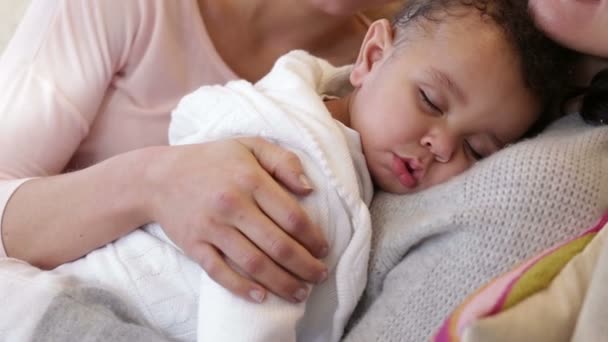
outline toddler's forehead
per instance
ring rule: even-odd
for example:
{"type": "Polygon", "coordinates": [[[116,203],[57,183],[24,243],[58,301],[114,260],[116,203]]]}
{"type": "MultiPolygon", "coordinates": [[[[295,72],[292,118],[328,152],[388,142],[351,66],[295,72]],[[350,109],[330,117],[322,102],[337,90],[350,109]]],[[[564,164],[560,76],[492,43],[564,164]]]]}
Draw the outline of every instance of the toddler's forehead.
{"type": "Polygon", "coordinates": [[[479,129],[500,132],[501,140],[505,143],[512,142],[524,134],[536,119],[540,110],[540,99],[528,85],[524,73],[522,56],[499,25],[489,18],[478,13],[469,13],[465,15],[452,15],[434,20],[423,19],[402,34],[407,35],[400,48],[404,50],[411,49],[418,52],[401,54],[410,61],[403,61],[404,65],[424,72],[415,72],[423,82],[430,81],[433,91],[437,91],[440,97],[445,97],[444,102],[450,100],[451,107],[474,113],[470,120],[487,122],[479,129]],[[455,85],[463,95],[463,104],[451,100],[448,84],[455,85]],[[439,70],[450,81],[442,81],[442,77],[433,76],[438,72],[429,72],[423,70],[439,70]]]}

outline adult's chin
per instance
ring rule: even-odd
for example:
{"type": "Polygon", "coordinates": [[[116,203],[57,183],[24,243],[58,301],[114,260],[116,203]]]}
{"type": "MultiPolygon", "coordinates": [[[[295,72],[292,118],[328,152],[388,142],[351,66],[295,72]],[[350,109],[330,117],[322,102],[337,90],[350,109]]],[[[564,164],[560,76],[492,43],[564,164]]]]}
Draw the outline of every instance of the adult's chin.
{"type": "Polygon", "coordinates": [[[608,23],[608,8],[605,0],[530,0],[529,4],[537,27],[553,40],[566,47],[583,53],[597,56],[608,57],[608,32],[605,27],[608,23]]]}
{"type": "Polygon", "coordinates": [[[387,4],[393,0],[308,0],[317,8],[323,12],[330,15],[339,17],[340,16],[350,16],[360,11],[377,7],[387,4]]]}

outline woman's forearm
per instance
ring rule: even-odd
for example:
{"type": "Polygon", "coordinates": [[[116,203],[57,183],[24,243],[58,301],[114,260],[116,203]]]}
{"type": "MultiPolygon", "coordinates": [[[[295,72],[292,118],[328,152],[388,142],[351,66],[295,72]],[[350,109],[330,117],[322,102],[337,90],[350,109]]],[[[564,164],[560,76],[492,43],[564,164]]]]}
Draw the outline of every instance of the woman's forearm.
{"type": "Polygon", "coordinates": [[[264,287],[286,299],[298,302],[305,299],[306,287],[303,281],[318,282],[327,277],[327,267],[311,253],[320,257],[327,255],[327,244],[319,227],[310,220],[288,188],[303,196],[313,190],[302,182],[302,168],[296,156],[259,138],[243,139],[223,140],[202,144],[151,147],[117,156],[84,170],[57,176],[30,180],[17,189],[5,208],[2,231],[4,245],[8,255],[21,259],[41,268],[49,269],[77,258],[124,235],[148,222],[159,222],[169,238],[204,269],[213,279],[241,297],[259,302],[266,296],[264,287]],[[245,273],[247,277],[232,269],[226,259],[245,273]]]}
{"type": "Polygon", "coordinates": [[[108,243],[146,223],[145,200],[144,167],[147,154],[146,149],[117,156],[83,170],[56,176],[34,179],[25,183],[13,194],[6,207],[2,224],[2,237],[8,256],[21,259],[41,268],[49,269],[78,258],[95,249],[108,243]]]}

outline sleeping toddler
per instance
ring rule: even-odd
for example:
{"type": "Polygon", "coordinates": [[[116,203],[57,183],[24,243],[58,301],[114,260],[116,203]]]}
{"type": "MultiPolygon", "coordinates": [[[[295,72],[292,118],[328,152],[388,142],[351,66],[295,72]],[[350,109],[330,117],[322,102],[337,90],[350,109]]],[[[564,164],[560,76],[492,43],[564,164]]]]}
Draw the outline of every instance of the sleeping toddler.
{"type": "Polygon", "coordinates": [[[249,302],[232,294],[217,284],[194,262],[189,259],[167,238],[158,224],[150,224],[72,263],[61,266],[58,270],[104,286],[137,306],[152,326],[172,339],[209,341],[338,341],[365,285],[371,230],[368,206],[372,197],[374,185],[389,192],[408,194],[444,182],[549,120],[543,113],[553,94],[557,94],[566,65],[566,53],[546,39],[535,29],[527,13],[525,1],[499,0],[474,1],[441,0],[409,0],[393,24],[381,19],[370,25],[356,61],[352,66],[336,67],[303,51],[292,51],[278,60],[270,73],[258,82],[234,81],[222,86],[205,86],[184,98],[173,113],[169,134],[170,144],[193,144],[236,136],[259,136],[290,149],[299,156],[315,191],[301,201],[313,221],[323,228],[331,250],[325,261],[330,274],[325,282],[309,286],[305,302],[294,304],[271,294],[260,304],[249,302]]]}

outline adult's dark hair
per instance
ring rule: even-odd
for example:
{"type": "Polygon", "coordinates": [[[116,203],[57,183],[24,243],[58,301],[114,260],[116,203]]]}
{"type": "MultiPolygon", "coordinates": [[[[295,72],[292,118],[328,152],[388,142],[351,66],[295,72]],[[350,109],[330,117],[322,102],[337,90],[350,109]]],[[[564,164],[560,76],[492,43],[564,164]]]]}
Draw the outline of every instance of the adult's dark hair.
{"type": "Polygon", "coordinates": [[[458,9],[469,8],[478,10],[481,15],[491,18],[502,31],[516,53],[520,58],[521,71],[526,85],[541,101],[543,108],[541,115],[530,131],[528,135],[536,133],[561,114],[556,108],[556,104],[565,96],[568,82],[572,75],[576,54],[549,39],[535,27],[533,19],[529,11],[527,0],[407,0],[402,8],[394,18],[393,23],[397,29],[404,29],[415,23],[420,23],[420,19],[438,22],[451,15],[460,15],[458,9]]]}

